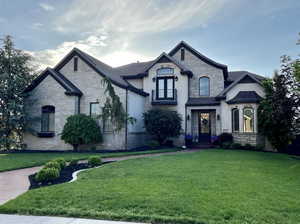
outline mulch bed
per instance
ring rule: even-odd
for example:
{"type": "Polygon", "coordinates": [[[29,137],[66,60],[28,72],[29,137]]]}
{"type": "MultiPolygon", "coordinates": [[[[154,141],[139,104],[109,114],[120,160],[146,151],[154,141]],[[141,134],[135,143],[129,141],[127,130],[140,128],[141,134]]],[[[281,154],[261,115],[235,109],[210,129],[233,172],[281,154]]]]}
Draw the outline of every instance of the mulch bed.
{"type": "MultiPolygon", "coordinates": [[[[36,173],[29,176],[30,185],[29,189],[33,189],[42,187],[47,186],[68,182],[72,180],[72,174],[76,171],[84,169],[91,168],[87,163],[78,163],[77,165],[73,166],[67,166],[63,169],[62,169],[60,173],[60,177],[52,181],[51,181],[44,183],[37,182],[34,177],[35,177],[36,173]]],[[[101,165],[101,166],[105,164],[109,163],[111,162],[103,162],[101,165]]]]}

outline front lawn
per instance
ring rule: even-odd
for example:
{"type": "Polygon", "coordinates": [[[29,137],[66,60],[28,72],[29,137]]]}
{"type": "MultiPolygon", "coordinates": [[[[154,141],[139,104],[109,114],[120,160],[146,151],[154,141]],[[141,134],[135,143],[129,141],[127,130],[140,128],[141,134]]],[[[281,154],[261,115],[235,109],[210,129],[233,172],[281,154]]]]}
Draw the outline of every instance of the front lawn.
{"type": "Polygon", "coordinates": [[[82,172],[76,182],[58,185],[32,190],[24,194],[0,207],[0,212],[41,215],[54,215],[140,221],[159,223],[210,223],[219,224],[223,223],[238,224],[294,224],[300,222],[300,160],[292,159],[289,155],[244,151],[216,150],[206,150],[192,153],[137,159],[111,163],[102,167],[82,172]]]}
{"type": "Polygon", "coordinates": [[[45,164],[46,162],[59,157],[63,157],[67,160],[73,159],[86,159],[90,156],[95,155],[99,155],[103,158],[123,156],[130,155],[136,155],[149,153],[149,154],[153,153],[166,152],[176,151],[180,149],[172,148],[174,149],[151,150],[145,151],[125,152],[93,153],[81,153],[63,152],[59,152],[55,153],[55,152],[31,153],[16,153],[0,154],[0,172],[5,171],[23,168],[38,166],[45,164]]]}

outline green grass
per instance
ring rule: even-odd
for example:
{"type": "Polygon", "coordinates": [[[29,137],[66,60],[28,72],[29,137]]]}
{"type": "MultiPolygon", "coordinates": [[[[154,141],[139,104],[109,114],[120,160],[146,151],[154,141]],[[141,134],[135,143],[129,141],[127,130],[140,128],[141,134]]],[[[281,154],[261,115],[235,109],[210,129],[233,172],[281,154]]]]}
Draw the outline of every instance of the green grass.
{"type": "Polygon", "coordinates": [[[238,224],[293,224],[300,223],[300,161],[292,158],[287,155],[259,152],[220,150],[209,150],[198,152],[130,160],[107,164],[102,167],[82,172],[76,182],[57,185],[31,190],[24,194],[0,207],[0,212],[39,215],[50,215],[84,217],[106,219],[113,219],[159,223],[200,223],[219,224],[223,223],[238,224]]]}
{"type": "Polygon", "coordinates": [[[103,158],[123,156],[130,155],[137,155],[149,153],[149,154],[153,153],[166,152],[176,151],[180,149],[173,148],[175,149],[150,150],[146,151],[128,152],[120,152],[112,153],[114,152],[106,153],[77,153],[65,152],[55,153],[51,152],[51,153],[47,152],[39,153],[16,153],[0,154],[0,172],[17,169],[38,166],[45,164],[46,162],[55,158],[62,157],[68,160],[73,159],[86,159],[90,156],[95,155],[99,155],[103,158]]]}

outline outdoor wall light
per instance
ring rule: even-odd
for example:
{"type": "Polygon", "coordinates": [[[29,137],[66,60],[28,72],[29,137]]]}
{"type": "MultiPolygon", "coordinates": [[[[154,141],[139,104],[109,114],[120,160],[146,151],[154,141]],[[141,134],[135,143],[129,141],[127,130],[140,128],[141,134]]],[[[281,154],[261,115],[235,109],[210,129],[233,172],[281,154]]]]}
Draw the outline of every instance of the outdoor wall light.
{"type": "Polygon", "coordinates": [[[176,76],[175,79],[175,81],[178,81],[178,76],[176,76]]]}
{"type": "Polygon", "coordinates": [[[220,116],[221,115],[217,114],[217,120],[220,120],[220,116]]]}
{"type": "Polygon", "coordinates": [[[155,76],[154,78],[153,76],[152,81],[155,82],[156,80],[155,76]]]}
{"type": "Polygon", "coordinates": [[[190,120],[190,115],[187,115],[187,120],[190,120]]]}

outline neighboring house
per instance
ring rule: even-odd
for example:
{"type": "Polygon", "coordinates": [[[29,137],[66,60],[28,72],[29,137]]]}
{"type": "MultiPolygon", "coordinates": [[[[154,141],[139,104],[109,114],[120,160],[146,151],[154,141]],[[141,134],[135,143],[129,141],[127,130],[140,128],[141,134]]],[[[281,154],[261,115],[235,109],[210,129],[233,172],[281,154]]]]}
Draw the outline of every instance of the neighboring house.
{"type": "Polygon", "coordinates": [[[264,91],[260,82],[265,78],[246,71],[229,72],[227,66],[216,62],[201,54],[183,41],[168,53],[163,53],[153,61],[145,62],[139,62],[113,68],[91,56],[75,48],[53,68],[47,68],[25,91],[29,93],[27,107],[28,113],[35,117],[41,117],[41,122],[33,122],[31,127],[35,134],[27,132],[23,138],[29,149],[44,150],[67,150],[73,148],[69,145],[64,143],[59,137],[68,116],[79,113],[88,114],[92,116],[101,114],[102,108],[106,98],[105,87],[100,83],[104,76],[111,79],[116,92],[119,96],[127,113],[131,116],[136,118],[137,122],[133,125],[129,124],[117,134],[113,134],[111,125],[107,122],[98,121],[103,131],[104,141],[96,147],[100,149],[129,149],[145,145],[149,139],[143,126],[143,113],[151,108],[162,108],[179,112],[183,118],[182,125],[182,135],[178,138],[174,139],[174,143],[179,146],[184,145],[184,134],[192,134],[194,142],[206,143],[211,141],[212,136],[216,136],[224,132],[232,133],[236,142],[244,144],[248,143],[254,145],[261,144],[265,141],[257,133],[257,109],[259,101],[264,97],[264,91]]]}

